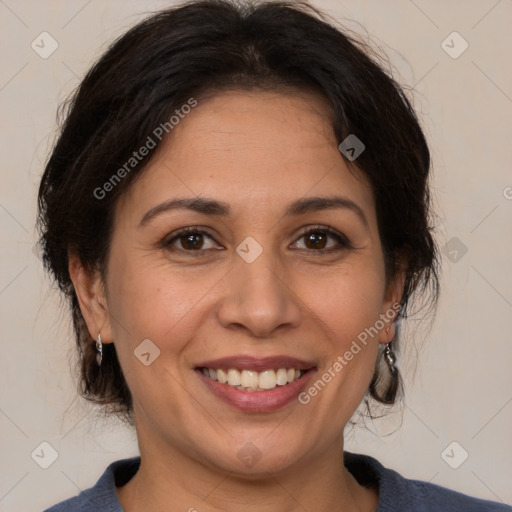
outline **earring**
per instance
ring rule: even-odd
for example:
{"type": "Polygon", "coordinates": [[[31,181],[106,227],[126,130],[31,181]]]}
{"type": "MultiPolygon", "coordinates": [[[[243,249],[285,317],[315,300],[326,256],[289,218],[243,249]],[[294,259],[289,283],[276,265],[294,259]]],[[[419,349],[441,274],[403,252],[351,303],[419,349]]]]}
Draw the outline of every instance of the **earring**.
{"type": "MultiPolygon", "coordinates": [[[[384,349],[380,353],[377,367],[369,387],[371,396],[379,402],[389,405],[394,404],[399,390],[401,387],[401,383],[399,369],[395,366],[396,358],[392,346],[393,339],[386,344],[384,349]],[[381,374],[385,371],[381,371],[381,357],[384,358],[390,374],[385,376],[381,374]]],[[[391,326],[385,329],[388,335],[391,331],[391,326]]]]}
{"type": "MultiPolygon", "coordinates": [[[[396,359],[394,352],[392,348],[392,340],[386,344],[384,351],[384,357],[391,373],[395,375],[396,369],[395,365],[396,359]]],[[[389,335],[390,329],[390,327],[386,327],[386,331],[389,335]]]]}
{"type": "Polygon", "coordinates": [[[102,346],[101,335],[99,332],[96,342],[96,352],[97,350],[96,358],[98,366],[102,367],[101,366],[102,360],[102,346]]]}

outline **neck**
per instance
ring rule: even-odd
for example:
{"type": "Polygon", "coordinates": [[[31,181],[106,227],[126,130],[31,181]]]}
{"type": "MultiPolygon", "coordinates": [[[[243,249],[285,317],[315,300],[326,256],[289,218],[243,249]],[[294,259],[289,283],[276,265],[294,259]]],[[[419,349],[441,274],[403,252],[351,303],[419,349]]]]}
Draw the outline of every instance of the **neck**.
{"type": "Polygon", "coordinates": [[[186,454],[172,448],[154,450],[141,444],[141,465],[135,476],[124,486],[116,489],[119,500],[125,512],[136,512],[150,510],[157,512],[168,511],[171,503],[172,509],[193,512],[234,512],[242,509],[246,512],[259,512],[263,508],[269,512],[297,512],[306,510],[352,512],[373,512],[377,511],[378,495],[376,490],[361,486],[343,465],[343,439],[338,443],[314,457],[305,457],[298,463],[276,473],[265,472],[257,475],[241,475],[204,464],[186,454]]]}

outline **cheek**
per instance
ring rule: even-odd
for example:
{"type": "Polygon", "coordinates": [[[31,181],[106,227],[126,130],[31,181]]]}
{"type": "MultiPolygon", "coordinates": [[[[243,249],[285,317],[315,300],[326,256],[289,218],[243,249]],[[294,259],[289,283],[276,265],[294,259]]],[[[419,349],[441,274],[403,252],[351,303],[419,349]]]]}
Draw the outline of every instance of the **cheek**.
{"type": "Polygon", "coordinates": [[[148,258],[128,258],[114,253],[116,265],[109,273],[109,307],[115,338],[121,350],[133,350],[145,339],[150,339],[162,350],[174,352],[180,350],[182,344],[186,343],[185,332],[190,330],[186,327],[194,316],[194,312],[201,310],[202,302],[214,288],[219,279],[217,275],[203,275],[201,279],[194,278],[193,274],[188,274],[181,269],[173,268],[165,262],[160,261],[156,263],[148,258]]]}
{"type": "MultiPolygon", "coordinates": [[[[370,327],[375,326],[378,319],[381,308],[381,303],[375,295],[379,295],[377,287],[364,287],[359,280],[341,288],[332,300],[336,305],[332,307],[330,326],[332,331],[339,334],[339,348],[342,349],[353,340],[365,340],[364,332],[369,333],[368,342],[377,333],[370,327]]],[[[377,281],[373,284],[377,285],[377,281]]]]}
{"type": "MultiPolygon", "coordinates": [[[[339,404],[342,396],[344,407],[337,407],[338,422],[346,422],[362,399],[374,373],[379,344],[375,326],[380,318],[385,283],[380,272],[379,262],[375,259],[375,263],[357,264],[347,266],[341,271],[333,275],[330,283],[317,280],[317,286],[312,286],[311,281],[304,278],[302,296],[309,297],[308,303],[314,319],[315,344],[319,354],[324,355],[317,379],[328,381],[328,386],[317,385],[317,389],[323,389],[319,393],[327,403],[339,404]]],[[[313,395],[318,391],[312,390],[313,395]]]]}
{"type": "Polygon", "coordinates": [[[379,262],[370,260],[347,265],[338,271],[319,279],[303,278],[300,295],[307,298],[306,302],[309,306],[318,320],[328,332],[330,340],[337,350],[342,350],[367,329],[375,325],[381,312],[385,286],[380,267],[379,262]]]}
{"type": "Polygon", "coordinates": [[[364,270],[353,267],[350,272],[337,274],[336,284],[332,283],[328,288],[321,286],[317,288],[307,285],[309,292],[309,304],[316,320],[316,335],[315,344],[319,353],[324,355],[317,377],[305,391],[315,408],[316,400],[328,404],[333,432],[341,425],[346,424],[364,397],[374,373],[379,346],[376,325],[380,317],[384,284],[377,267],[365,266],[364,270]],[[319,325],[323,332],[319,333],[319,325]]]}

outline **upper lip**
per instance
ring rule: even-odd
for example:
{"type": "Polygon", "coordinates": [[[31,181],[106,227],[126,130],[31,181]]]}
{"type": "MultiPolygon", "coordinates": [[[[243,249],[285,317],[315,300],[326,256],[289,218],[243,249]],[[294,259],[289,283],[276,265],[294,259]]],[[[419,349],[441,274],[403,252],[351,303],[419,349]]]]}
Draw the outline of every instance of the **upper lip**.
{"type": "Polygon", "coordinates": [[[196,368],[227,369],[233,369],[263,371],[263,370],[284,368],[289,369],[307,370],[316,367],[313,362],[307,361],[284,355],[259,358],[244,355],[234,356],[205,361],[196,365],[196,368]]]}

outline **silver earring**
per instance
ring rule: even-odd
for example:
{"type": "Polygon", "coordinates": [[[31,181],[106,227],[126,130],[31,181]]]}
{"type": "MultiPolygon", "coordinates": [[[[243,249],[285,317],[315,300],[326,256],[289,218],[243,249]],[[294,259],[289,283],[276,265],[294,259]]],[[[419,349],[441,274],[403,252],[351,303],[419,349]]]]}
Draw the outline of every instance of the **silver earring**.
{"type": "MultiPolygon", "coordinates": [[[[384,356],[386,360],[386,362],[392,374],[395,373],[396,369],[395,367],[396,359],[394,352],[392,348],[392,344],[393,340],[392,340],[386,344],[384,351],[384,356]]],[[[387,327],[386,331],[388,335],[390,331],[390,327],[387,327]]]]}
{"type": "Polygon", "coordinates": [[[394,352],[392,348],[392,342],[390,342],[386,344],[384,351],[384,356],[387,364],[391,373],[394,374],[396,371],[395,365],[396,359],[394,352]]]}
{"type": "Polygon", "coordinates": [[[99,332],[96,342],[96,352],[97,350],[96,358],[98,366],[102,367],[101,366],[102,360],[102,346],[101,335],[99,332]]]}

